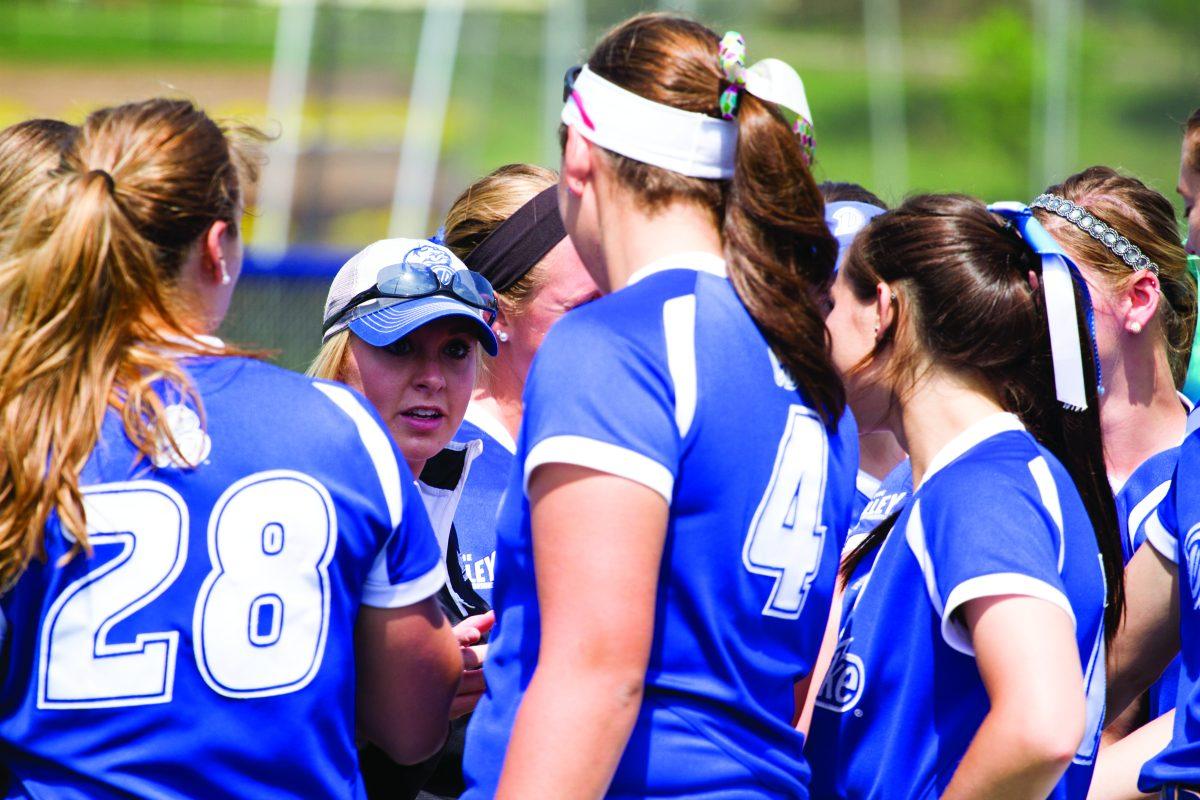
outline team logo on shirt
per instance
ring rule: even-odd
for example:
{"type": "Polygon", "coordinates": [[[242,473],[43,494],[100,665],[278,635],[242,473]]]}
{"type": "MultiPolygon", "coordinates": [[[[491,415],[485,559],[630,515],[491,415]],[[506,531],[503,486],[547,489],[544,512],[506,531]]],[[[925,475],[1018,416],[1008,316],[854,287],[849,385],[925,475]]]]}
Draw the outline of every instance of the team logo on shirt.
{"type": "Polygon", "coordinates": [[[862,659],[848,651],[854,638],[838,643],[831,665],[815,701],[816,705],[827,710],[840,713],[845,713],[853,709],[862,697],[865,673],[862,659]]]}
{"type": "Polygon", "coordinates": [[[404,256],[403,264],[407,266],[420,266],[429,268],[444,281],[448,281],[453,276],[454,270],[450,254],[445,249],[429,245],[422,245],[411,250],[404,256]]]}
{"type": "Polygon", "coordinates": [[[157,443],[157,451],[152,459],[158,469],[175,468],[189,468],[197,466],[207,458],[211,450],[211,439],[202,427],[197,413],[187,405],[176,404],[165,407],[162,418],[170,430],[176,446],[172,446],[171,442],[165,439],[157,443]]]}
{"type": "Polygon", "coordinates": [[[1200,523],[1190,529],[1184,541],[1184,553],[1187,563],[1188,578],[1193,601],[1194,608],[1200,609],[1200,523]]]}

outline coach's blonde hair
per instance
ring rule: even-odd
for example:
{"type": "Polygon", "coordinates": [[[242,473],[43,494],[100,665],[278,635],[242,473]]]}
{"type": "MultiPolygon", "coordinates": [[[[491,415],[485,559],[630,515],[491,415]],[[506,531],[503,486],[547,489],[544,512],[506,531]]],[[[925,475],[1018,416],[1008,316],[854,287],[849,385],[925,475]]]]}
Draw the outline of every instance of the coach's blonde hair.
{"type": "Polygon", "coordinates": [[[168,445],[182,456],[163,417],[163,386],[200,404],[178,356],[229,352],[200,342],[188,321],[188,298],[177,296],[176,279],[187,254],[216,220],[236,224],[243,186],[256,173],[247,140],[262,136],[245,127],[232,137],[188,101],[156,99],[93,112],[84,122],[55,174],[33,193],[7,254],[0,254],[0,315],[7,323],[0,350],[0,590],[13,584],[33,558],[45,558],[46,525],[53,512],[76,541],[73,552],[89,549],[79,477],[96,444],[108,409],[118,412],[130,441],[146,457],[168,445]]]}
{"type": "Polygon", "coordinates": [[[324,342],[313,361],[305,372],[310,377],[326,380],[339,381],[344,381],[344,368],[349,355],[350,333],[349,329],[343,329],[324,342]]]}
{"type": "Polygon", "coordinates": [[[76,134],[77,128],[65,122],[49,119],[32,119],[12,125],[0,131],[0,254],[4,251],[22,217],[26,204],[36,189],[49,180],[51,172],[60,165],[64,151],[76,134]]]}

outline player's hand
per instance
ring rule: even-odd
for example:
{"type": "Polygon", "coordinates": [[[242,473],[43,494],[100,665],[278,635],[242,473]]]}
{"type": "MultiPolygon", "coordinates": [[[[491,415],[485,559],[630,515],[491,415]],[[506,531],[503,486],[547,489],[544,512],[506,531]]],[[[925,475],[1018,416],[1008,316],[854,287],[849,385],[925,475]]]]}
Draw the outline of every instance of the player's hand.
{"type": "Polygon", "coordinates": [[[457,719],[473,711],[482,695],[486,685],[482,668],[486,656],[487,644],[476,644],[495,624],[495,614],[493,610],[484,614],[470,617],[454,627],[454,632],[458,640],[463,661],[463,670],[459,689],[451,705],[450,718],[457,719]]]}

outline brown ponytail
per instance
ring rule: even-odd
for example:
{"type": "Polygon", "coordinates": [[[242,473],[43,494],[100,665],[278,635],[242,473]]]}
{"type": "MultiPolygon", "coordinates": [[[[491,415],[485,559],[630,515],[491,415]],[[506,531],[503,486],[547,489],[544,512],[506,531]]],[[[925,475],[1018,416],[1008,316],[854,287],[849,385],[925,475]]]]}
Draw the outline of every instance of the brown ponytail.
{"type": "MultiPolygon", "coordinates": [[[[838,420],[845,406],[844,389],[831,362],[819,296],[828,288],[838,248],[824,221],[824,204],[803,158],[800,143],[778,111],[743,91],[737,109],[738,141],[733,179],[725,181],[692,178],[606,151],[618,179],[650,213],[675,202],[691,203],[710,212],[723,237],[730,282],[772,349],[828,424],[838,420]]],[[[719,97],[725,85],[717,60],[719,39],[714,32],[694,21],[662,14],[648,14],[632,17],[606,34],[588,59],[589,68],[603,78],[652,101],[720,118],[719,97]]]]}
{"type": "Polygon", "coordinates": [[[166,444],[182,457],[163,416],[162,384],[200,404],[177,357],[182,353],[211,354],[226,352],[200,342],[189,323],[188,298],[177,296],[176,279],[186,254],[214,221],[236,222],[243,182],[253,176],[253,164],[211,119],[186,101],[154,100],[93,112],[64,154],[62,167],[35,191],[7,252],[0,255],[0,317],[6,320],[5,336],[0,341],[0,591],[14,583],[32,559],[45,557],[45,526],[54,512],[85,552],[88,548],[79,477],[94,448],[108,409],[118,412],[131,442],[148,458],[166,444]]]}
{"type": "MultiPolygon", "coordinates": [[[[894,210],[873,219],[857,236],[841,268],[854,295],[863,302],[873,298],[881,281],[896,293],[897,315],[859,370],[880,361],[900,396],[931,366],[966,378],[989,393],[1003,408],[1019,416],[1031,434],[1064,465],[1080,494],[1093,526],[1107,581],[1106,637],[1114,635],[1123,609],[1123,553],[1116,510],[1105,468],[1096,385],[1096,370],[1079,287],[1077,291],[1077,328],[1085,363],[1088,410],[1069,413],[1057,402],[1043,292],[1031,285],[1028,274],[1040,275],[1041,262],[1011,226],[992,215],[980,201],[957,194],[912,197],[894,210]]],[[[885,538],[897,519],[895,514],[872,531],[844,560],[841,571],[844,581],[885,538]]]]}
{"type": "Polygon", "coordinates": [[[23,215],[26,205],[36,189],[49,179],[50,173],[59,166],[64,152],[78,129],[67,123],[50,119],[33,119],[12,125],[0,131],[0,254],[4,251],[23,215]]]}

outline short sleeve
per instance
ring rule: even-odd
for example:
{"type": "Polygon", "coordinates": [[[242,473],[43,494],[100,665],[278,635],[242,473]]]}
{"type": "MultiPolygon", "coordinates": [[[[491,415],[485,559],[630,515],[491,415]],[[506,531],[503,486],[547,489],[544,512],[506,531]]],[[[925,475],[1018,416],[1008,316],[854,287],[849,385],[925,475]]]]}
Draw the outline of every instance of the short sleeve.
{"type": "Polygon", "coordinates": [[[618,324],[605,324],[605,317],[614,318],[623,307],[599,302],[574,311],[554,326],[534,361],[525,391],[525,416],[522,422],[525,487],[535,468],[548,463],[572,464],[623,477],[646,486],[671,501],[680,450],[680,436],[675,417],[673,387],[665,355],[661,314],[657,321],[642,318],[654,309],[639,305],[618,324]]]}
{"type": "MultiPolygon", "coordinates": [[[[1076,622],[1061,575],[1063,556],[1062,514],[1052,476],[1046,467],[1044,481],[1037,481],[1041,496],[993,471],[990,481],[983,470],[975,470],[980,480],[951,482],[952,474],[943,475],[937,491],[916,499],[904,533],[908,546],[920,565],[928,594],[941,621],[942,637],[949,646],[965,654],[975,655],[967,630],[955,612],[971,600],[1006,595],[1035,597],[1057,605],[1076,622]]],[[[1037,458],[1033,464],[1046,462],[1037,458]]]]}
{"type": "Polygon", "coordinates": [[[437,540],[410,470],[378,415],[362,397],[341,384],[317,381],[312,386],[324,395],[348,417],[356,429],[358,438],[373,469],[359,476],[364,483],[362,497],[377,498],[381,507],[363,516],[380,519],[386,526],[377,538],[385,543],[375,556],[364,583],[361,603],[368,606],[392,608],[415,604],[437,593],[445,582],[446,575],[437,540]]]}
{"type": "Polygon", "coordinates": [[[446,577],[437,541],[422,500],[406,466],[403,471],[403,506],[400,524],[387,539],[384,547],[378,555],[364,585],[362,604],[373,607],[396,608],[414,604],[434,595],[443,587],[446,577]]]}
{"type": "Polygon", "coordinates": [[[1164,557],[1175,563],[1180,563],[1180,539],[1182,534],[1192,531],[1200,520],[1200,434],[1190,433],[1180,448],[1179,459],[1172,477],[1170,488],[1158,506],[1145,522],[1146,541],[1164,557]]]}

